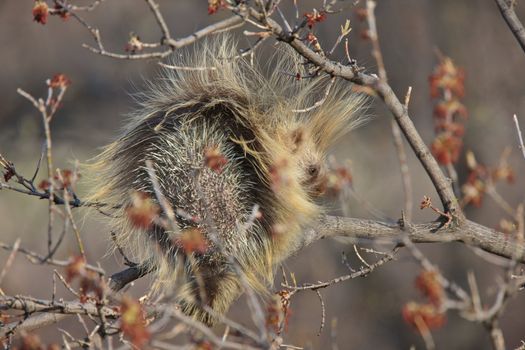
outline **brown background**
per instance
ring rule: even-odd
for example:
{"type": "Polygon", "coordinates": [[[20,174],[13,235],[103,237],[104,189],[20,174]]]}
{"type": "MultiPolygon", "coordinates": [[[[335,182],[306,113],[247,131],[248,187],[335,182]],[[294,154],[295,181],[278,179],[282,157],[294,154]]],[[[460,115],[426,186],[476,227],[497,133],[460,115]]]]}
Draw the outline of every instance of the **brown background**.
{"type": "MultiPolygon", "coordinates": [[[[525,127],[524,108],[525,56],[507,28],[492,0],[379,0],[377,11],[379,33],[390,82],[399,97],[404,95],[408,86],[414,86],[410,107],[411,116],[427,144],[433,139],[432,104],[429,95],[428,76],[436,62],[435,47],[451,57],[466,70],[466,96],[464,101],[470,113],[465,136],[465,148],[472,149],[482,163],[495,164],[506,145],[514,148],[511,160],[517,174],[517,184],[499,186],[501,192],[513,206],[523,200],[524,172],[525,166],[516,147],[516,138],[511,116],[516,112],[525,127]]],[[[144,80],[154,76],[158,66],[152,61],[121,61],[95,55],[82,48],[81,43],[93,44],[86,30],[72,20],[65,22],[53,16],[45,27],[31,21],[31,1],[2,0],[0,7],[0,152],[15,163],[20,171],[30,175],[38,158],[43,138],[40,116],[16,91],[19,86],[39,97],[45,93],[45,79],[61,71],[74,81],[64,99],[64,105],[52,123],[55,166],[69,169],[74,160],[86,161],[115,136],[133,105],[130,93],[140,89],[144,80]]],[[[337,343],[341,349],[406,349],[412,344],[423,347],[419,335],[402,322],[400,311],[404,302],[420,298],[412,283],[420,268],[404,252],[398,259],[363,279],[352,280],[322,291],[327,309],[327,326],[320,337],[316,336],[320,321],[320,306],[315,292],[300,294],[294,300],[286,343],[320,349],[330,347],[330,319],[338,318],[337,343]]],[[[378,209],[392,217],[398,217],[402,207],[402,191],[396,155],[392,144],[389,114],[378,101],[370,110],[372,121],[340,142],[333,152],[339,161],[351,159],[355,190],[378,209]]],[[[100,28],[107,48],[121,53],[130,31],[138,32],[145,41],[158,40],[159,31],[144,2],[127,0],[104,2],[96,11],[85,15],[86,19],[100,28]]],[[[46,202],[2,190],[0,194],[0,240],[9,243],[21,236],[23,247],[43,251],[46,243],[46,202]]],[[[439,264],[444,273],[467,289],[466,274],[470,269],[475,273],[483,293],[483,302],[490,303],[493,299],[497,284],[503,278],[502,270],[478,257],[473,250],[458,244],[421,246],[431,260],[439,264]]],[[[348,272],[341,262],[341,252],[346,251],[357,267],[351,246],[326,241],[318,243],[285,262],[286,268],[294,272],[301,283],[328,279],[348,272]]],[[[8,295],[23,294],[44,298],[50,298],[52,268],[30,265],[20,256],[1,286],[8,295]]],[[[224,13],[208,17],[206,1],[182,1],[159,1],[174,36],[180,37],[223,17],[224,13]]],[[[449,312],[447,326],[433,333],[439,349],[490,349],[488,336],[482,326],[463,321],[453,312],[449,312]]],[[[346,17],[350,18],[353,26],[350,42],[351,54],[370,72],[376,72],[375,62],[370,54],[370,44],[360,39],[359,33],[363,28],[351,7],[317,28],[320,41],[330,47],[346,17]]],[[[107,227],[100,223],[103,218],[76,211],[91,262],[100,259],[103,267],[112,272],[122,268],[120,258],[105,254],[109,239],[107,227]]],[[[508,347],[516,347],[525,336],[525,322],[522,315],[525,299],[520,295],[508,305],[502,324],[508,347]]],[[[424,194],[438,199],[428,179],[411,152],[409,162],[414,184],[414,200],[417,204],[424,194]]],[[[490,199],[486,199],[482,209],[467,209],[469,218],[494,228],[504,214],[490,199]]],[[[245,304],[242,300],[232,308],[231,317],[250,323],[244,313],[245,304]]],[[[348,209],[351,216],[371,217],[357,202],[350,200],[348,209]]],[[[74,241],[70,236],[57,255],[65,258],[76,252],[74,241]]],[[[299,1],[303,13],[318,5],[319,1],[299,1]]],[[[416,222],[433,218],[430,212],[416,210],[416,222]]],[[[58,340],[57,332],[47,330],[40,332],[49,340],[58,340]]],[[[458,169],[461,182],[466,176],[463,157],[458,169]]],[[[145,278],[133,290],[137,295],[148,282],[145,278]]],[[[4,263],[8,253],[0,251],[0,265],[4,263]]],[[[525,19],[525,7],[520,6],[518,15],[525,19]]],[[[267,45],[260,54],[265,55],[272,49],[267,45]]],[[[330,207],[337,208],[337,202],[331,202],[330,207]]],[[[285,10],[291,1],[285,0],[285,10]]]]}

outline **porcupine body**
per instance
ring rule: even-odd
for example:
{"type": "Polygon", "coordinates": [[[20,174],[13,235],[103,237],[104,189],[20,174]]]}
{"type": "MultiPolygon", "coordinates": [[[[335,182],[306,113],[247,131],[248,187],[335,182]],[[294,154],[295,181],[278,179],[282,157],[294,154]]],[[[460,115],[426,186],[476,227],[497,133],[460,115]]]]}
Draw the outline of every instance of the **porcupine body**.
{"type": "Polygon", "coordinates": [[[132,115],[121,136],[104,150],[93,166],[97,179],[96,192],[91,198],[120,207],[112,223],[119,245],[137,261],[148,263],[153,271],[156,285],[164,290],[182,278],[182,286],[176,292],[177,300],[184,312],[208,324],[214,323],[214,316],[204,310],[203,304],[209,306],[215,313],[223,314],[243,290],[239,272],[250,287],[261,292],[271,283],[276,265],[286,258],[299,242],[301,231],[314,221],[322,211],[315,199],[323,190],[325,172],[324,155],[331,143],[352,128],[355,113],[363,103],[362,96],[349,92],[351,87],[334,84],[323,103],[302,113],[296,111],[311,106],[324,97],[328,79],[298,80],[282,72],[296,73],[301,71],[301,64],[290,51],[281,50],[268,79],[242,58],[231,59],[237,51],[229,36],[201,45],[175,63],[179,66],[197,67],[197,70],[165,70],[159,79],[150,82],[147,90],[139,95],[140,106],[132,115]],[[126,214],[126,210],[131,204],[131,194],[136,191],[148,193],[154,201],[156,197],[146,165],[147,160],[151,161],[162,194],[177,213],[175,231],[155,224],[146,229],[134,225],[126,214]],[[192,251],[190,259],[175,242],[182,231],[199,228],[208,244],[204,252],[192,251]],[[207,165],[207,153],[212,149],[226,161],[219,170],[207,165]],[[261,215],[252,215],[256,209],[261,215]]]}

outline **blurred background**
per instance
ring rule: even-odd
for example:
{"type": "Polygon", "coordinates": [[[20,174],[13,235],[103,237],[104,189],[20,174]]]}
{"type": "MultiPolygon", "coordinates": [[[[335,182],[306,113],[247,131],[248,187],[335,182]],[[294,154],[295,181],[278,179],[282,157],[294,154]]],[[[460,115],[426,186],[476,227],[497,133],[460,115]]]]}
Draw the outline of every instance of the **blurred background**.
{"type": "MultiPolygon", "coordinates": [[[[499,192],[514,206],[524,199],[525,165],[518,150],[512,115],[516,113],[525,128],[525,57],[492,0],[379,0],[376,12],[380,40],[390,84],[401,100],[409,86],[413,87],[409,113],[425,141],[431,144],[434,134],[428,78],[437,62],[436,47],[466,72],[466,93],[463,101],[469,112],[463,150],[472,149],[480,163],[496,165],[504,148],[510,145],[513,150],[509,160],[516,173],[516,183],[498,185],[499,192]]],[[[32,1],[2,0],[0,6],[0,153],[15,163],[20,172],[30,177],[37,162],[44,139],[40,114],[15,91],[20,87],[36,96],[45,96],[45,80],[57,73],[65,73],[72,81],[60,110],[52,122],[54,161],[58,168],[71,168],[76,159],[83,163],[96,155],[100,148],[114,139],[134,105],[130,93],[141,89],[145,79],[154,77],[158,69],[157,61],[125,61],[99,56],[81,47],[83,43],[95,45],[87,30],[72,19],[65,21],[53,16],[45,26],[32,21],[32,1]]],[[[321,318],[321,307],[315,292],[303,292],[294,297],[285,343],[315,349],[325,349],[335,342],[342,349],[407,349],[413,344],[423,347],[419,334],[402,321],[401,308],[409,300],[423,300],[413,285],[420,268],[405,251],[397,259],[366,277],[338,284],[322,291],[327,313],[327,324],[321,335],[317,336],[321,318]],[[331,321],[337,318],[337,338],[331,337],[331,321]]],[[[404,204],[399,168],[390,130],[391,114],[376,100],[369,111],[373,120],[340,142],[332,153],[340,163],[350,159],[354,190],[376,209],[393,218],[399,217],[404,204]]],[[[99,28],[107,50],[123,53],[130,32],[138,33],[143,41],[154,42],[160,37],[158,27],[144,1],[107,1],[92,12],[81,15],[91,24],[99,28]]],[[[44,253],[47,237],[47,202],[12,192],[0,191],[0,241],[11,244],[20,236],[23,247],[44,253]]],[[[484,304],[491,305],[504,270],[482,259],[471,249],[459,244],[419,245],[429,258],[439,266],[445,275],[467,289],[466,271],[473,271],[479,283],[484,304]]],[[[299,283],[327,280],[349,272],[341,262],[341,253],[345,251],[354,267],[359,266],[351,246],[324,240],[309,247],[285,263],[286,270],[294,273],[299,283]]],[[[316,27],[316,33],[325,47],[331,47],[346,19],[351,19],[350,54],[369,72],[377,72],[370,45],[359,33],[367,27],[358,20],[354,6],[348,4],[346,9],[316,27]]],[[[181,37],[229,15],[226,10],[209,17],[206,0],[158,0],[174,37],[181,37]]],[[[1,285],[7,295],[23,294],[50,299],[52,288],[52,268],[32,265],[19,256],[1,285]]],[[[106,254],[110,238],[103,217],[77,209],[76,213],[90,262],[99,261],[109,273],[123,269],[121,258],[106,254]]],[[[433,332],[437,348],[460,349],[490,349],[489,337],[482,325],[469,323],[449,311],[446,326],[433,332]]],[[[501,323],[509,348],[517,347],[525,337],[524,296],[519,294],[508,305],[501,323]]],[[[438,198],[420,164],[408,149],[416,208],[423,195],[429,195],[438,205],[438,198]]],[[[494,228],[506,214],[489,198],[485,198],[482,208],[467,208],[468,218],[494,228]]],[[[243,298],[232,309],[230,314],[235,320],[250,324],[243,298]]],[[[373,217],[357,200],[349,199],[348,216],[373,217]]],[[[56,255],[64,259],[77,252],[72,233],[56,255]]],[[[60,336],[53,326],[38,332],[47,341],[58,341],[60,336]]],[[[321,1],[299,0],[301,14],[321,5],[321,1]]],[[[415,222],[435,219],[431,211],[415,209],[415,222]]],[[[466,180],[467,170],[463,154],[457,168],[461,184],[466,180]]],[[[139,296],[149,282],[145,277],[130,291],[139,296]]],[[[263,58],[271,52],[271,45],[266,45],[257,53],[263,58]]],[[[283,11],[292,15],[291,1],[283,0],[283,11]]],[[[237,30],[241,47],[248,47],[246,38],[237,30]]],[[[517,6],[518,17],[525,19],[525,6],[517,6]]],[[[0,251],[0,267],[6,261],[8,252],[0,251]]],[[[334,58],[343,58],[342,45],[334,58]]],[[[337,200],[329,203],[337,212],[337,200]]],[[[386,250],[388,245],[374,247],[386,250]]],[[[74,298],[64,292],[64,298],[74,298]]]]}

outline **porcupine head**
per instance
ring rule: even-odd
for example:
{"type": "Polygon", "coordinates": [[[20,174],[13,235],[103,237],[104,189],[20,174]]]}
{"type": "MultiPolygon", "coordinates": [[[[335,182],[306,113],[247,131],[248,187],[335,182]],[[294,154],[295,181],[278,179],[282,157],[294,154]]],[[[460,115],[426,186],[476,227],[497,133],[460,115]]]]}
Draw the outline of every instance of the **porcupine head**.
{"type": "Polygon", "coordinates": [[[218,36],[181,55],[179,50],[173,65],[196,68],[192,70],[165,69],[158,78],[148,82],[145,91],[137,94],[139,107],[132,113],[119,138],[104,149],[91,166],[94,182],[94,192],[90,199],[106,203],[117,209],[111,220],[111,230],[116,233],[116,246],[123,249],[131,260],[145,264],[152,272],[155,290],[172,295],[185,313],[211,325],[247,287],[264,294],[273,278],[275,267],[300,244],[301,232],[315,221],[322,210],[317,201],[325,183],[325,154],[334,141],[354,127],[364,98],[352,91],[348,83],[333,81],[328,76],[301,80],[304,64],[295,53],[280,48],[264,73],[240,56],[231,36],[218,36]]]}

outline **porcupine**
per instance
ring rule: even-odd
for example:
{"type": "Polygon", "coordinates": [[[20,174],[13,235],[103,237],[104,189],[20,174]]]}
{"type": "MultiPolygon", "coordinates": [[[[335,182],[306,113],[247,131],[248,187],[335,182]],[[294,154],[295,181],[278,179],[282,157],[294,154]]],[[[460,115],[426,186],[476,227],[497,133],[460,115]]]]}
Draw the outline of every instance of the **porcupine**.
{"type": "Polygon", "coordinates": [[[285,49],[279,50],[268,78],[245,59],[236,55],[236,46],[229,35],[197,45],[193,52],[180,55],[174,61],[177,66],[196,67],[192,70],[165,69],[159,78],[149,82],[146,91],[138,94],[139,106],[131,116],[120,138],[106,147],[93,164],[96,181],[95,192],[91,199],[105,202],[120,208],[111,222],[118,246],[129,252],[134,260],[147,263],[154,274],[155,285],[166,291],[182,275],[184,281],[176,294],[176,300],[184,312],[209,325],[216,320],[215,314],[224,314],[246,286],[240,280],[239,272],[251,289],[264,293],[273,279],[275,267],[293,252],[300,242],[301,232],[315,221],[323,210],[316,199],[323,191],[326,173],[325,154],[336,139],[349,131],[355,124],[364,99],[361,94],[353,92],[348,84],[333,82],[328,78],[298,79],[304,72],[304,64],[295,54],[285,49]],[[135,191],[147,193],[154,201],[158,200],[145,163],[150,160],[162,194],[179,214],[176,218],[177,230],[170,230],[158,225],[142,228],[134,225],[125,212],[132,202],[130,194],[135,191]],[[199,229],[208,245],[204,252],[192,251],[191,260],[176,242],[177,235],[189,228],[199,229]],[[206,161],[210,148],[225,159],[220,169],[211,168],[206,161]],[[212,313],[205,310],[204,305],[212,309],[212,313]],[[254,208],[260,215],[254,217],[254,208]]]}

